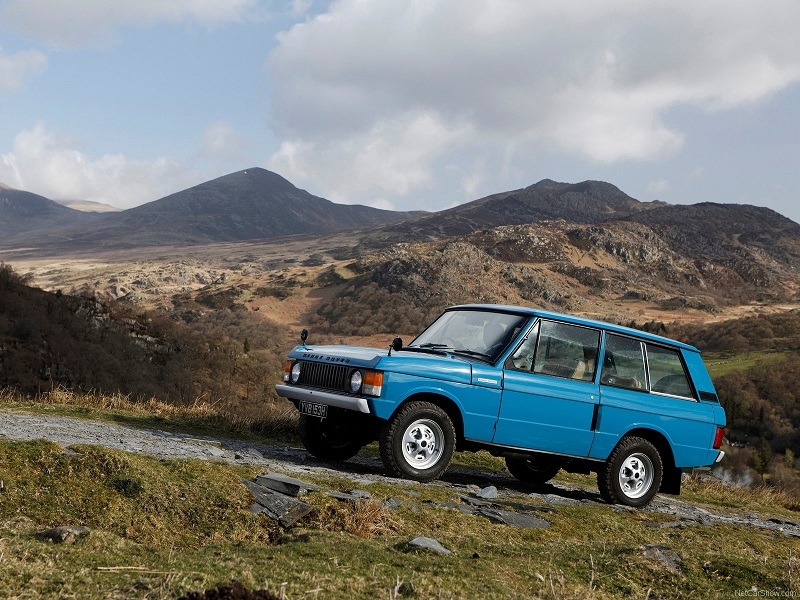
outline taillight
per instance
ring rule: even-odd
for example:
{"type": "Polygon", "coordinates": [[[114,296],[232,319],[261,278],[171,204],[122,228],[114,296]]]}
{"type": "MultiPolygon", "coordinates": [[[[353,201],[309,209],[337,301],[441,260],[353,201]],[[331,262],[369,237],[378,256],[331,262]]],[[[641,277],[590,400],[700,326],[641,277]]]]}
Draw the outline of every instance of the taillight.
{"type": "Polygon", "coordinates": [[[363,379],[362,390],[363,394],[377,397],[381,395],[383,379],[383,373],[378,371],[363,371],[363,379]]]}
{"type": "Polygon", "coordinates": [[[713,445],[713,449],[718,449],[721,447],[725,432],[724,428],[718,425],[716,432],[713,445]]]}

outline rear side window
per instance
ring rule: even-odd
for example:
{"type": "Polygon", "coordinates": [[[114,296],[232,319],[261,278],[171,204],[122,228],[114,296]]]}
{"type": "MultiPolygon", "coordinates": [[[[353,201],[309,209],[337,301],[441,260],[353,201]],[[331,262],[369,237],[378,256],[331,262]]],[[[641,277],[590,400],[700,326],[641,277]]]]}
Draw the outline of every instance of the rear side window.
{"type": "Polygon", "coordinates": [[[632,389],[646,390],[647,386],[644,357],[641,341],[630,338],[609,334],[606,338],[606,344],[601,377],[601,383],[632,389]]]}
{"type": "Polygon", "coordinates": [[[635,339],[607,333],[601,379],[601,383],[613,386],[665,394],[693,399],[694,395],[682,361],[677,350],[639,341],[635,339]]]}
{"type": "Polygon", "coordinates": [[[598,330],[551,321],[541,320],[539,336],[532,370],[534,373],[587,381],[594,381],[600,335],[598,330]]]}
{"type": "Polygon", "coordinates": [[[683,364],[677,351],[670,349],[645,343],[647,353],[648,363],[650,373],[651,391],[689,398],[693,398],[693,393],[684,369],[683,364]]]}

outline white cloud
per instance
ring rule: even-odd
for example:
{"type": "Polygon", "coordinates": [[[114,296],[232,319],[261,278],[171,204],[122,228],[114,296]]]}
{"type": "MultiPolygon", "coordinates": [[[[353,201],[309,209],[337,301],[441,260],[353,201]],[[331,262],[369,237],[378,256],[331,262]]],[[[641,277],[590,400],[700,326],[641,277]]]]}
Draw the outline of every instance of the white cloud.
{"type": "Polygon", "coordinates": [[[232,124],[226,121],[218,121],[210,125],[206,130],[203,136],[203,153],[208,156],[224,159],[234,159],[239,157],[243,149],[248,145],[247,140],[236,131],[232,124]]]}
{"type": "Polygon", "coordinates": [[[425,112],[415,113],[393,115],[391,119],[375,121],[369,130],[329,143],[324,140],[309,142],[290,140],[283,143],[279,151],[270,158],[267,165],[271,170],[303,180],[324,183],[326,197],[336,202],[355,203],[368,196],[371,205],[391,206],[391,202],[383,197],[403,196],[413,189],[428,186],[432,181],[434,163],[457,139],[469,135],[469,128],[459,124],[449,123],[437,115],[425,112]]]}
{"type": "Polygon", "coordinates": [[[520,170],[535,161],[539,153],[555,151],[597,163],[658,160],[679,153],[691,131],[678,131],[669,121],[670,108],[689,106],[711,111],[729,109],[764,100],[800,79],[800,4],[793,0],[776,0],[767,11],[762,5],[743,0],[670,1],[638,4],[628,0],[531,2],[527,0],[461,0],[457,3],[440,0],[338,0],[322,13],[282,33],[268,63],[272,96],[272,120],[276,133],[287,142],[269,163],[295,182],[317,180],[320,188],[350,201],[368,201],[373,196],[393,194],[396,199],[413,191],[446,184],[476,191],[471,164],[484,160],[487,169],[520,170]],[[420,127],[419,115],[425,115],[431,135],[415,134],[410,128],[420,127]]]}
{"type": "Polygon", "coordinates": [[[28,78],[35,74],[44,70],[47,65],[47,59],[44,54],[36,50],[21,51],[13,54],[6,54],[0,46],[0,92],[7,91],[17,91],[23,88],[28,78]]]}
{"type": "Polygon", "coordinates": [[[662,178],[657,180],[651,181],[647,186],[647,191],[652,194],[661,194],[667,191],[670,187],[669,183],[666,179],[662,178]]]}
{"type": "Polygon", "coordinates": [[[239,22],[257,9],[260,0],[79,0],[6,0],[0,7],[0,21],[3,27],[58,47],[73,47],[106,42],[114,38],[117,29],[126,26],[146,26],[163,22],[169,23],[194,22],[209,26],[227,22],[239,22]]]}
{"type": "Polygon", "coordinates": [[[32,129],[21,132],[15,137],[12,152],[0,155],[0,180],[14,188],[36,193],[55,200],[87,200],[105,203],[122,208],[127,208],[151,201],[195,183],[190,174],[169,159],[162,158],[149,162],[132,161],[119,154],[109,154],[93,160],[85,154],[71,147],[70,141],[59,137],[47,131],[41,122],[32,129]]]}

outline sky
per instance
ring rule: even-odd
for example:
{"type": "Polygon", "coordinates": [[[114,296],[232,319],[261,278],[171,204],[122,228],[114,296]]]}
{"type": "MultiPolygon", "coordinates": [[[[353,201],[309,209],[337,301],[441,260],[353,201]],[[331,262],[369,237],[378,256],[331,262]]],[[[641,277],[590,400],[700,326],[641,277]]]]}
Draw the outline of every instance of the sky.
{"type": "Polygon", "coordinates": [[[710,201],[764,205],[800,223],[800,1],[772,0],[767,5],[749,0],[404,0],[0,0],[0,183],[58,200],[89,200],[127,209],[238,170],[261,166],[279,174],[298,187],[335,202],[399,210],[441,210],[495,193],[526,187],[543,179],[574,183],[589,180],[607,181],[638,200],[688,204],[710,201]]]}

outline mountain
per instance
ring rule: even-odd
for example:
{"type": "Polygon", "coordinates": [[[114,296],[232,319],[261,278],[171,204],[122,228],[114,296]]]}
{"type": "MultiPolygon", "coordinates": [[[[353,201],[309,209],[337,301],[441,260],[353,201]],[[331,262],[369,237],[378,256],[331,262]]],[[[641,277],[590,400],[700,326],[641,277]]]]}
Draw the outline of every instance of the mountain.
{"type": "Polygon", "coordinates": [[[58,203],[72,209],[85,212],[118,212],[123,210],[110,205],[98,202],[82,200],[59,200],[58,203]]]}
{"type": "Polygon", "coordinates": [[[81,226],[52,231],[51,241],[70,248],[98,248],[196,244],[264,239],[297,234],[313,235],[326,234],[352,229],[376,227],[407,218],[416,214],[382,210],[366,206],[337,204],[299,189],[281,176],[261,168],[250,168],[209,181],[149,203],[117,213],[98,214],[90,223],[81,226]]]}
{"type": "Polygon", "coordinates": [[[63,228],[69,228],[91,222],[95,215],[71,209],[37,194],[17,190],[0,183],[0,237],[7,238],[23,234],[27,238],[31,233],[63,228]]]}
{"type": "Polygon", "coordinates": [[[666,204],[661,202],[643,203],[629,196],[611,184],[599,181],[586,181],[577,184],[561,183],[546,179],[526,188],[492,195],[446,210],[421,216],[382,228],[380,232],[370,237],[374,240],[389,237],[402,237],[408,241],[418,241],[449,236],[465,235],[474,231],[508,225],[528,224],[548,220],[561,219],[575,223],[586,224],[622,218],[666,204]]]}

